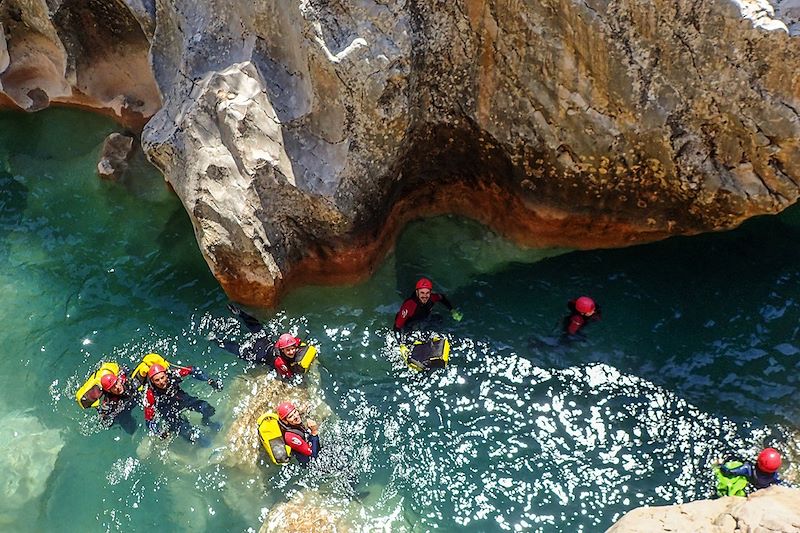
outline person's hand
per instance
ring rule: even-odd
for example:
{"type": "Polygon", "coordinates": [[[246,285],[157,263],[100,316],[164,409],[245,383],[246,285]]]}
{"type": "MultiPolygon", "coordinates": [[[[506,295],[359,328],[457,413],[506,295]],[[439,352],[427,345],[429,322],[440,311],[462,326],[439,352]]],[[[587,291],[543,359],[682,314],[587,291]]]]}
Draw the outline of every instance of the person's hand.
{"type": "Polygon", "coordinates": [[[306,420],[306,424],[312,435],[317,436],[318,434],[318,426],[317,422],[311,419],[306,420]]]}
{"type": "Polygon", "coordinates": [[[217,379],[209,379],[208,382],[209,385],[216,390],[222,390],[223,388],[223,384],[221,380],[217,379]]]}
{"type": "Polygon", "coordinates": [[[724,462],[723,458],[719,457],[718,457],[714,459],[713,458],[712,465],[715,466],[719,466],[723,464],[724,462]]]}
{"type": "Polygon", "coordinates": [[[463,317],[463,313],[455,309],[451,309],[451,316],[454,321],[459,322],[461,321],[463,317]]]}

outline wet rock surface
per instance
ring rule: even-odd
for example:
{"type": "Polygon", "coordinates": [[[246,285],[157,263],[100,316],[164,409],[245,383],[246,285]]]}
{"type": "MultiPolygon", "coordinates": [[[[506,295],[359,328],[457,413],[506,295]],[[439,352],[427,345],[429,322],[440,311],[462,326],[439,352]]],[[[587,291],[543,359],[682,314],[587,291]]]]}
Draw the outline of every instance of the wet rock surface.
{"type": "Polygon", "coordinates": [[[43,0],[11,0],[0,9],[6,49],[0,48],[0,81],[6,99],[27,110],[63,101],[106,108],[118,115],[152,116],[142,134],[143,148],[180,197],[194,225],[197,241],[214,275],[233,299],[250,305],[273,305],[286,288],[297,283],[342,281],[366,275],[385,254],[403,225],[415,217],[454,212],[478,219],[521,244],[539,246],[610,247],[733,227],[753,215],[777,212],[797,201],[800,170],[800,98],[794,73],[798,71],[797,8],[792,1],[637,2],[526,3],[464,0],[444,3],[356,1],[252,4],[248,2],[61,2],[49,12],[43,0]]]}
{"type": "Polygon", "coordinates": [[[788,533],[800,531],[800,490],[777,486],[757,491],[746,498],[736,497],[726,497],[713,500],[706,500],[671,506],[640,508],[629,512],[613,526],[609,529],[607,533],[650,533],[672,531],[727,533],[750,532],[781,532],[788,533]]]}
{"type": "Polygon", "coordinates": [[[268,412],[274,412],[278,404],[284,401],[292,401],[305,415],[321,423],[331,415],[330,407],[321,402],[318,385],[307,387],[294,386],[277,379],[270,373],[261,373],[254,376],[244,376],[234,384],[232,397],[239,398],[239,403],[233,408],[233,421],[228,429],[225,441],[225,453],[224,462],[229,466],[236,466],[244,470],[257,470],[267,468],[279,468],[270,463],[259,439],[257,421],[260,416],[268,412]]]}
{"type": "Polygon", "coordinates": [[[116,180],[120,179],[128,168],[128,160],[132,155],[134,147],[134,139],[132,136],[115,133],[110,134],[105,140],[101,152],[100,159],[97,166],[98,175],[103,179],[116,180]]]}

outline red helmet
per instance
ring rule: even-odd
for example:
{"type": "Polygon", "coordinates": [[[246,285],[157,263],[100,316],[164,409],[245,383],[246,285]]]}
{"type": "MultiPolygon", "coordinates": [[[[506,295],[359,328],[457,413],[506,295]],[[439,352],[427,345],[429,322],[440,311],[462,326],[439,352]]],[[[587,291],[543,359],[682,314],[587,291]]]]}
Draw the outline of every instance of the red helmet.
{"type": "Polygon", "coordinates": [[[594,300],[591,298],[586,296],[582,296],[577,299],[575,303],[575,307],[577,311],[583,314],[590,314],[594,312],[596,307],[594,300]]]}
{"type": "Polygon", "coordinates": [[[283,420],[287,418],[292,412],[296,410],[295,405],[290,402],[286,401],[279,404],[277,408],[277,413],[280,419],[283,420]]]}
{"type": "Polygon", "coordinates": [[[104,391],[108,391],[118,382],[118,377],[110,372],[103,375],[100,380],[101,386],[104,391]]]}
{"type": "Polygon", "coordinates": [[[291,346],[295,346],[299,345],[299,339],[295,338],[292,334],[284,333],[279,338],[275,345],[276,348],[280,349],[284,349],[291,346]]]}
{"type": "Polygon", "coordinates": [[[151,365],[149,369],[147,374],[148,378],[151,378],[158,374],[166,371],[166,369],[161,365],[157,363],[156,363],[152,365],[151,365]]]}
{"type": "Polygon", "coordinates": [[[415,289],[415,290],[424,289],[432,290],[433,286],[431,281],[429,279],[425,278],[421,278],[416,282],[415,289]]]}
{"type": "Polygon", "coordinates": [[[757,460],[757,468],[766,473],[771,473],[776,471],[780,468],[782,461],[780,453],[773,448],[765,448],[760,453],[757,460]]]}

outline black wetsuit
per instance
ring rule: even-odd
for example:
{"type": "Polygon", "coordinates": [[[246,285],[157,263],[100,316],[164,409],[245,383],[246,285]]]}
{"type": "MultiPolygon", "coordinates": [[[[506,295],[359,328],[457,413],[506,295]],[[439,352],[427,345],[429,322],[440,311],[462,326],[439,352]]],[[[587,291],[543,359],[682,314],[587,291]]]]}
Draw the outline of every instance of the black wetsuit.
{"type": "Polygon", "coordinates": [[[144,400],[145,416],[149,430],[154,434],[159,435],[165,431],[178,434],[189,441],[194,442],[201,440],[199,431],[190,424],[181,414],[185,409],[201,413],[203,424],[218,429],[218,424],[212,422],[210,418],[215,414],[215,408],[204,400],[197,398],[186,392],[181,388],[180,384],[185,376],[190,375],[196,379],[209,382],[208,377],[197,368],[176,369],[172,367],[166,370],[170,378],[166,389],[161,389],[148,382],[144,400]],[[162,421],[162,428],[158,428],[158,421],[155,417],[156,411],[162,421]]]}
{"type": "Polygon", "coordinates": [[[297,350],[294,357],[289,357],[276,348],[274,343],[263,328],[263,324],[254,317],[233,305],[229,305],[229,309],[242,320],[246,327],[253,334],[245,342],[240,344],[234,341],[217,339],[219,346],[243,360],[256,364],[264,364],[274,367],[278,372],[279,376],[289,377],[293,374],[301,374],[306,371],[300,366],[301,350],[297,350]],[[287,375],[276,366],[276,357],[281,357],[290,371],[287,375]]]}
{"type": "Polygon", "coordinates": [[[258,364],[268,364],[272,366],[278,353],[274,343],[263,328],[263,324],[254,317],[231,304],[228,306],[232,313],[233,313],[241,319],[247,328],[253,335],[245,342],[241,344],[234,341],[219,339],[215,339],[220,347],[246,361],[258,364]]]}
{"type": "Polygon", "coordinates": [[[454,308],[445,295],[437,293],[431,293],[429,300],[423,304],[417,296],[415,291],[411,296],[404,301],[395,317],[394,326],[393,328],[395,332],[400,332],[411,326],[415,323],[426,319],[430,316],[434,303],[441,302],[449,311],[454,308]]]}
{"type": "Polygon", "coordinates": [[[105,427],[111,427],[115,422],[119,424],[127,434],[133,434],[137,426],[132,414],[132,410],[140,396],[138,390],[138,383],[134,380],[124,380],[122,394],[117,395],[107,391],[103,392],[98,409],[98,413],[101,424],[105,427]]]}

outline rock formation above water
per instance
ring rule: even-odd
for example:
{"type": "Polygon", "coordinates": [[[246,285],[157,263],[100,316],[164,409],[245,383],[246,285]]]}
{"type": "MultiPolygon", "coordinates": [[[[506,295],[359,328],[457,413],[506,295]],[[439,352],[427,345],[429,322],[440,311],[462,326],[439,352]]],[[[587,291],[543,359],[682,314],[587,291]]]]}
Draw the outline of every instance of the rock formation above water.
{"type": "Polygon", "coordinates": [[[0,7],[0,85],[4,103],[32,111],[60,101],[106,110],[128,123],[147,122],[142,133],[143,148],[184,203],[207,264],[232,299],[251,305],[272,305],[287,287],[300,282],[339,281],[366,274],[383,257],[402,225],[414,217],[456,212],[477,219],[520,243],[538,246],[610,247],[732,227],[754,215],[777,212],[797,201],[800,173],[800,2],[789,0],[566,1],[470,0],[435,2],[390,0],[253,2],[133,0],[7,0],[0,7]]]}
{"type": "Polygon", "coordinates": [[[734,497],[726,497],[713,500],[697,501],[680,505],[638,508],[628,513],[606,532],[609,533],[649,533],[672,532],[715,533],[771,532],[792,533],[800,532],[800,490],[775,486],[767,489],[760,490],[746,498],[734,497]]]}

